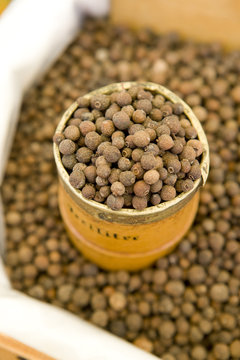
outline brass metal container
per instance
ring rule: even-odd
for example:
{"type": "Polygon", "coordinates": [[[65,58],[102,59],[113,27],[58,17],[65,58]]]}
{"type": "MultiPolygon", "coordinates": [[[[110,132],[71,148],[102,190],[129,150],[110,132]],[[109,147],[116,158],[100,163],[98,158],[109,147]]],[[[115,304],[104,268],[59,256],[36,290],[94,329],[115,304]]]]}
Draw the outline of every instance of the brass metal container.
{"type": "MultiPolygon", "coordinates": [[[[143,83],[129,82],[108,85],[85,95],[86,99],[98,94],[107,94],[124,89],[128,89],[132,86],[137,84],[156,94],[160,94],[173,103],[181,103],[184,108],[184,113],[198,132],[198,138],[202,142],[204,150],[202,155],[201,164],[202,177],[195,181],[193,189],[186,193],[182,193],[172,200],[140,211],[132,209],[122,209],[118,211],[113,211],[105,205],[83,197],[80,191],[72,187],[69,182],[69,176],[62,163],[58,147],[54,143],[54,154],[59,176],[59,205],[61,214],[70,238],[77,248],[88,258],[103,268],[111,270],[123,269],[130,270],[137,270],[147,266],[157,259],[173,250],[190,227],[195,217],[198,207],[200,186],[205,184],[209,169],[209,148],[205,134],[200,123],[188,105],[173,93],[164,87],[150,82],[143,83]]],[[[75,101],[65,112],[55,132],[62,132],[67,122],[78,106],[75,101]]]]}

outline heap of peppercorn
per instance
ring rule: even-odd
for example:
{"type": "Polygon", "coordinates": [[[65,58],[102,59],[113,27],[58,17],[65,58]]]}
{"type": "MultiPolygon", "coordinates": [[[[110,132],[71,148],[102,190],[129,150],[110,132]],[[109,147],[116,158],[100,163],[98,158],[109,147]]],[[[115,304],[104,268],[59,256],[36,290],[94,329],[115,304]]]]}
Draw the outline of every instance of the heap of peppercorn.
{"type": "Polygon", "coordinates": [[[78,107],[64,129],[63,133],[55,133],[54,139],[62,156],[62,163],[69,173],[69,182],[75,188],[81,190],[83,196],[88,199],[107,204],[112,210],[119,210],[123,208],[133,208],[137,210],[142,210],[149,206],[153,206],[173,199],[180,193],[190,191],[194,185],[194,181],[201,177],[200,158],[203,151],[202,143],[197,139],[197,132],[185,115],[182,104],[169,102],[161,95],[146,91],[141,85],[129,87],[131,89],[114,92],[110,95],[98,94],[89,99],[83,96],[77,99],[78,107]]]}

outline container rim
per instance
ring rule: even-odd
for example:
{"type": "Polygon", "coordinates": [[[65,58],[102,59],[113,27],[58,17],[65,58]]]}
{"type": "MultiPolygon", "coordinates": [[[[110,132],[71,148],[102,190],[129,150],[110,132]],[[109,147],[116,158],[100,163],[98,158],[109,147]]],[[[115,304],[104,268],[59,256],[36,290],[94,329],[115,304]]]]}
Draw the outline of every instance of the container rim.
{"type": "MultiPolygon", "coordinates": [[[[184,113],[194,127],[197,131],[199,140],[200,140],[203,146],[203,151],[200,165],[201,171],[201,178],[195,181],[193,189],[188,192],[179,194],[175,199],[149,207],[143,210],[127,209],[123,209],[116,211],[112,210],[108,206],[98,202],[84,198],[80,190],[78,190],[72,187],[69,182],[69,175],[62,163],[60,153],[57,145],[54,143],[53,148],[54,156],[60,180],[68,194],[71,195],[78,204],[87,211],[92,213],[95,212],[98,218],[109,221],[122,223],[125,222],[134,224],[135,223],[149,222],[150,219],[154,219],[153,221],[167,217],[173,214],[182,208],[186,203],[190,201],[200,186],[205,184],[208,176],[209,168],[209,148],[207,139],[199,120],[188,105],[184,101],[171,91],[163,86],[150,82],[127,82],[113,83],[88,93],[82,97],[84,97],[89,99],[98,94],[110,94],[116,91],[127,90],[133,86],[141,86],[154,93],[162,95],[173,103],[181,103],[184,109],[184,113]]],[[[76,100],[64,113],[56,129],[56,133],[62,133],[67,122],[73,113],[78,107],[76,100]]]]}

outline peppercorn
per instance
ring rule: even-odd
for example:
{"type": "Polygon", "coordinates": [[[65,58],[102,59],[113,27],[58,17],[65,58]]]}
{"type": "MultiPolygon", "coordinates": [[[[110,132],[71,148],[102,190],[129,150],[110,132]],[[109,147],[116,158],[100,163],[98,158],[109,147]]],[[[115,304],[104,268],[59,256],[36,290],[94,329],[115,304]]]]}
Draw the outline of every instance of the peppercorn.
{"type": "Polygon", "coordinates": [[[112,120],[114,114],[120,111],[120,107],[115,103],[114,103],[106,110],[105,114],[105,118],[111,120],[112,120]]]}
{"type": "Polygon", "coordinates": [[[132,98],[130,94],[126,91],[122,91],[116,94],[116,103],[121,107],[128,105],[130,105],[132,102],[132,98]]]}
{"type": "Polygon", "coordinates": [[[70,184],[75,188],[80,189],[85,185],[85,176],[83,172],[83,171],[78,170],[80,171],[74,171],[70,174],[69,179],[70,184]]]}
{"type": "Polygon", "coordinates": [[[176,103],[172,105],[172,107],[174,114],[179,115],[181,115],[183,113],[184,109],[182,104],[180,103],[176,103]]]}
{"type": "Polygon", "coordinates": [[[108,180],[107,178],[103,178],[99,176],[97,176],[95,182],[96,180],[96,184],[101,187],[102,186],[108,185],[108,180]]]}
{"type": "Polygon", "coordinates": [[[83,163],[76,163],[73,168],[73,171],[84,171],[86,169],[87,165],[83,163]]]}
{"type": "Polygon", "coordinates": [[[178,159],[172,158],[171,160],[171,158],[166,161],[166,166],[169,173],[174,173],[174,174],[178,173],[181,169],[181,163],[178,159]]]}
{"type": "Polygon", "coordinates": [[[137,131],[133,136],[133,142],[135,146],[143,148],[143,147],[147,146],[150,142],[150,138],[149,134],[145,131],[143,130],[139,130],[141,131],[137,131]]]}
{"type": "Polygon", "coordinates": [[[59,145],[59,151],[64,155],[70,155],[74,153],[76,149],[76,145],[72,140],[68,139],[64,139],[64,141],[63,139],[59,145]]]}
{"type": "Polygon", "coordinates": [[[131,171],[124,171],[120,173],[119,178],[120,182],[125,186],[130,186],[134,184],[135,182],[136,177],[135,176],[133,172],[131,171]]]}
{"type": "MultiPolygon", "coordinates": [[[[144,148],[145,153],[154,153],[152,154],[156,156],[159,155],[159,149],[157,145],[158,144],[150,143],[149,145],[144,148]]],[[[160,157],[157,158],[160,159],[160,157]]]]}
{"type": "Polygon", "coordinates": [[[107,109],[110,103],[110,97],[106,95],[100,94],[93,96],[90,101],[91,105],[92,108],[98,110],[102,111],[107,109]]]}
{"type": "Polygon", "coordinates": [[[147,99],[151,101],[153,97],[152,93],[143,89],[141,89],[138,91],[137,98],[137,99],[141,100],[142,99],[147,99]]]}
{"type": "Polygon", "coordinates": [[[111,163],[115,163],[116,162],[120,159],[121,155],[121,154],[118,148],[114,146],[110,145],[111,146],[107,146],[103,152],[103,154],[106,160],[111,163]]]}
{"type": "Polygon", "coordinates": [[[143,110],[139,109],[137,110],[135,110],[132,115],[132,120],[133,118],[134,123],[139,124],[143,124],[145,122],[146,118],[146,114],[143,110]]]}
{"type": "Polygon", "coordinates": [[[130,158],[132,153],[132,149],[126,147],[126,149],[125,147],[122,151],[122,156],[128,158],[130,158]]]}
{"type": "Polygon", "coordinates": [[[111,145],[112,144],[108,141],[105,141],[101,143],[100,144],[97,149],[97,154],[99,155],[103,155],[104,151],[107,147],[111,145]]]}
{"type": "Polygon", "coordinates": [[[127,105],[122,107],[122,111],[126,112],[129,117],[131,118],[133,114],[135,109],[134,108],[132,105],[127,105]]]}
{"type": "Polygon", "coordinates": [[[65,139],[65,136],[61,133],[55,133],[53,137],[53,140],[55,144],[59,145],[61,142],[61,141],[65,139]]]}
{"type": "Polygon", "coordinates": [[[202,154],[203,150],[203,146],[201,142],[199,140],[193,139],[195,140],[190,140],[187,142],[187,146],[191,146],[195,151],[196,153],[196,157],[198,157],[202,154]]]}
{"type": "Polygon", "coordinates": [[[132,149],[136,147],[135,146],[133,139],[134,139],[133,135],[128,135],[125,139],[125,144],[128,148],[132,149]]]}
{"type": "Polygon", "coordinates": [[[168,116],[163,119],[162,124],[166,124],[170,129],[171,133],[172,134],[174,135],[178,133],[181,127],[178,117],[175,115],[170,115],[172,116],[168,116]]]}
{"type": "Polygon", "coordinates": [[[172,148],[171,147],[171,152],[174,154],[180,154],[182,152],[184,144],[183,146],[183,144],[181,140],[179,139],[175,139],[174,142],[174,144],[172,148]]]}
{"type": "Polygon", "coordinates": [[[189,178],[190,179],[194,181],[195,180],[199,179],[201,176],[201,169],[199,163],[194,163],[191,167],[191,168],[187,175],[189,178]]]}
{"type": "Polygon", "coordinates": [[[195,151],[193,148],[193,147],[187,145],[185,146],[184,146],[183,150],[180,155],[180,160],[187,159],[191,163],[195,160],[196,156],[196,152],[195,151]]]}
{"type": "Polygon", "coordinates": [[[174,186],[178,178],[176,174],[170,173],[168,173],[168,174],[164,181],[164,184],[174,186]]]}
{"type": "Polygon", "coordinates": [[[197,137],[197,133],[196,129],[193,126],[189,126],[185,128],[185,137],[188,139],[193,139],[197,137]]]}
{"type": "Polygon", "coordinates": [[[89,107],[90,103],[90,100],[88,98],[84,97],[80,96],[82,97],[78,97],[76,101],[77,103],[80,108],[85,108],[89,107]]]}
{"type": "Polygon", "coordinates": [[[164,118],[165,117],[172,115],[172,108],[170,104],[165,103],[165,104],[162,105],[160,109],[164,118]]]}
{"type": "Polygon", "coordinates": [[[102,178],[106,179],[107,178],[109,177],[111,173],[111,170],[110,166],[105,164],[106,165],[101,165],[97,166],[96,170],[96,174],[102,178]]]}
{"type": "Polygon", "coordinates": [[[65,138],[69,139],[73,141],[74,141],[78,140],[80,136],[80,132],[78,127],[74,125],[70,125],[65,128],[64,133],[65,138]]]}
{"type": "Polygon", "coordinates": [[[100,144],[101,143],[101,139],[100,135],[96,132],[95,131],[91,131],[87,133],[85,137],[85,144],[88,148],[92,150],[96,150],[100,144]]]}
{"type": "Polygon", "coordinates": [[[96,192],[94,186],[93,186],[90,184],[86,184],[82,189],[82,195],[86,198],[90,200],[92,200],[94,197],[96,192]]]}
{"type": "Polygon", "coordinates": [[[147,184],[152,185],[156,183],[159,179],[159,174],[157,170],[151,169],[153,170],[150,170],[146,171],[143,177],[144,180],[147,184]]]}
{"type": "Polygon", "coordinates": [[[80,148],[79,148],[76,153],[76,159],[81,163],[88,163],[91,159],[91,155],[92,157],[93,151],[91,149],[84,147],[80,148]]]}
{"type": "Polygon", "coordinates": [[[113,195],[116,196],[122,196],[125,192],[125,187],[121,182],[117,181],[118,182],[114,182],[111,186],[111,190],[113,195]]]}
{"type": "Polygon", "coordinates": [[[115,113],[112,118],[114,124],[119,130],[123,130],[127,129],[130,125],[131,124],[130,119],[126,112],[122,111],[119,111],[115,113]]]}
{"type": "Polygon", "coordinates": [[[128,130],[129,135],[134,135],[137,131],[144,130],[145,130],[145,127],[143,125],[139,124],[134,124],[130,126],[128,130]]]}
{"type": "Polygon", "coordinates": [[[142,168],[146,170],[150,170],[154,168],[156,165],[156,160],[153,154],[151,153],[145,153],[141,158],[141,164],[142,168]]]}
{"type": "Polygon", "coordinates": [[[76,154],[72,154],[70,155],[63,155],[62,160],[62,162],[65,168],[69,169],[73,169],[74,166],[77,162],[75,155],[76,154]]]}
{"type": "Polygon", "coordinates": [[[118,160],[118,168],[123,171],[130,170],[132,166],[132,163],[128,158],[122,157],[118,160]]]}
{"type": "Polygon", "coordinates": [[[156,132],[157,136],[161,137],[159,136],[163,135],[170,135],[171,132],[169,127],[165,124],[160,123],[162,124],[160,125],[156,128],[156,132]]]}
{"type": "Polygon", "coordinates": [[[124,198],[121,196],[115,196],[111,194],[112,195],[109,195],[106,201],[106,202],[108,206],[109,207],[113,210],[119,210],[123,207],[124,203],[124,198]]]}
{"type": "Polygon", "coordinates": [[[165,201],[169,201],[175,198],[176,194],[176,191],[174,187],[169,185],[164,185],[161,190],[160,195],[162,200],[165,201]]]}
{"type": "Polygon", "coordinates": [[[162,180],[158,180],[158,181],[150,186],[151,193],[158,193],[161,189],[163,185],[162,180]]]}
{"type": "Polygon", "coordinates": [[[100,192],[101,197],[105,198],[109,196],[111,191],[110,188],[110,186],[104,185],[106,186],[102,186],[99,190],[99,194],[100,192]]]}
{"type": "Polygon", "coordinates": [[[142,167],[140,162],[137,162],[132,166],[131,170],[134,174],[136,177],[136,179],[141,179],[143,177],[144,171],[142,167]]]}
{"type": "Polygon", "coordinates": [[[86,120],[88,121],[83,121],[79,126],[80,130],[82,135],[84,136],[88,135],[86,134],[90,132],[94,132],[96,131],[96,127],[94,123],[90,121],[86,120]]]}
{"type": "Polygon", "coordinates": [[[139,181],[138,181],[134,184],[133,189],[135,195],[139,197],[145,197],[149,194],[150,188],[150,187],[145,181],[141,180],[139,181]]]}
{"type": "Polygon", "coordinates": [[[76,118],[81,118],[82,114],[87,112],[89,111],[88,108],[84,107],[85,108],[79,108],[76,110],[75,111],[73,114],[73,117],[76,118]]]}
{"type": "Polygon", "coordinates": [[[161,149],[159,150],[163,150],[165,151],[170,149],[174,146],[174,142],[171,136],[166,134],[164,134],[160,136],[159,137],[157,141],[158,147],[161,149]]]}
{"type": "Polygon", "coordinates": [[[101,196],[100,191],[96,191],[95,195],[93,199],[93,200],[97,202],[102,203],[105,201],[105,198],[101,196]]]}
{"type": "Polygon", "coordinates": [[[150,199],[151,204],[154,206],[158,205],[159,203],[160,205],[161,199],[161,198],[159,194],[152,194],[151,198],[150,199]]]}
{"type": "Polygon", "coordinates": [[[158,121],[158,122],[162,120],[163,115],[161,110],[156,108],[154,108],[150,113],[151,120],[152,118],[154,121],[158,121]]]}
{"type": "Polygon", "coordinates": [[[88,166],[83,170],[86,178],[88,181],[89,182],[94,184],[95,183],[96,175],[97,177],[96,167],[92,165],[88,166]]]}
{"type": "Polygon", "coordinates": [[[152,104],[150,100],[146,99],[141,99],[143,100],[138,100],[136,106],[136,107],[138,110],[142,110],[147,114],[149,114],[151,112],[152,108],[152,104]]]}
{"type": "Polygon", "coordinates": [[[146,208],[147,206],[148,201],[146,197],[143,197],[133,196],[132,201],[132,205],[134,208],[134,209],[138,210],[142,210],[146,208]]]}
{"type": "Polygon", "coordinates": [[[120,169],[113,168],[111,171],[111,173],[108,179],[111,184],[119,180],[119,178],[121,171],[120,169]]]}
{"type": "Polygon", "coordinates": [[[94,115],[92,113],[88,112],[83,112],[81,115],[81,120],[86,121],[88,121],[93,122],[94,120],[94,115]]]}
{"type": "Polygon", "coordinates": [[[106,135],[107,136],[111,136],[115,130],[115,128],[113,122],[110,120],[106,120],[102,122],[101,126],[101,130],[102,134],[106,135]]]}

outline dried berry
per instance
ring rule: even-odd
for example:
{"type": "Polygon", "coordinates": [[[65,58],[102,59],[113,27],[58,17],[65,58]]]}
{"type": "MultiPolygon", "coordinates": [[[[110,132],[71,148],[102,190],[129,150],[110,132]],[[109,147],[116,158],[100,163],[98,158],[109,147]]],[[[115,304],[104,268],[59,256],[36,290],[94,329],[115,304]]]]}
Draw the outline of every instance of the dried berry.
{"type": "Polygon", "coordinates": [[[121,154],[118,148],[110,145],[111,146],[107,146],[104,151],[103,154],[106,160],[111,163],[115,163],[116,162],[120,159],[121,155],[121,154]]]}
{"type": "Polygon", "coordinates": [[[163,150],[165,151],[170,149],[174,146],[174,142],[171,136],[166,134],[164,134],[160,136],[159,137],[157,141],[158,147],[161,149],[159,150],[163,150]]]}
{"type": "Polygon", "coordinates": [[[118,161],[118,168],[123,171],[130,170],[132,166],[132,162],[127,158],[125,157],[121,157],[118,161]]]}
{"type": "Polygon", "coordinates": [[[125,192],[125,187],[121,182],[117,181],[118,182],[114,182],[111,186],[111,190],[113,195],[116,196],[122,196],[125,192]]]}
{"type": "Polygon", "coordinates": [[[74,141],[78,140],[80,136],[80,132],[78,127],[74,125],[70,125],[65,128],[64,133],[65,138],[69,139],[73,141],[74,141]]]}
{"type": "Polygon", "coordinates": [[[69,179],[69,181],[71,185],[75,188],[80,189],[85,185],[85,176],[83,172],[84,171],[74,171],[70,174],[69,179]]]}
{"type": "Polygon", "coordinates": [[[77,162],[75,155],[76,154],[72,154],[70,155],[63,155],[62,160],[62,162],[65,168],[69,169],[73,169],[74,166],[77,162]]]}
{"type": "Polygon", "coordinates": [[[94,186],[93,186],[90,184],[86,184],[82,189],[82,195],[86,198],[90,200],[92,200],[94,197],[96,192],[94,186]]]}
{"type": "Polygon", "coordinates": [[[62,141],[61,142],[59,145],[59,151],[64,155],[70,155],[74,153],[76,149],[76,145],[72,140],[66,139],[62,141]]]}
{"type": "Polygon", "coordinates": [[[96,127],[94,123],[88,120],[87,121],[83,121],[79,126],[80,130],[82,135],[84,136],[88,135],[86,134],[90,132],[94,132],[96,131],[96,127]]]}
{"type": "Polygon", "coordinates": [[[146,171],[143,177],[144,180],[147,184],[152,185],[156,183],[159,179],[159,172],[156,170],[153,169],[151,170],[146,171]]]}
{"type": "Polygon", "coordinates": [[[101,177],[105,179],[109,177],[111,173],[111,169],[110,166],[105,164],[106,165],[99,165],[96,169],[96,174],[101,177]]]}
{"type": "Polygon", "coordinates": [[[141,158],[141,164],[142,168],[146,170],[150,170],[154,168],[155,167],[157,163],[155,158],[153,154],[151,153],[145,153],[141,158]]]}
{"type": "Polygon", "coordinates": [[[135,146],[142,148],[146,146],[150,143],[150,138],[149,134],[145,131],[143,130],[139,130],[141,131],[137,131],[133,136],[133,142],[135,146]]]}
{"type": "Polygon", "coordinates": [[[134,185],[133,189],[134,193],[137,197],[145,197],[149,194],[150,190],[150,187],[145,181],[141,180],[139,181],[137,181],[134,185]]]}
{"type": "Polygon", "coordinates": [[[88,163],[91,159],[92,154],[93,154],[92,150],[89,149],[85,147],[83,147],[78,149],[76,155],[76,159],[81,163],[88,163]]]}
{"type": "Polygon", "coordinates": [[[134,122],[134,123],[139,124],[143,124],[145,122],[146,118],[146,114],[143,110],[139,109],[137,111],[136,109],[132,115],[132,118],[134,122]]]}
{"type": "Polygon", "coordinates": [[[116,94],[116,103],[121,107],[128,105],[130,105],[132,102],[132,98],[130,94],[126,91],[122,91],[116,94]]]}
{"type": "Polygon", "coordinates": [[[114,113],[112,120],[113,118],[113,122],[117,129],[122,130],[123,130],[127,129],[130,125],[131,124],[130,119],[126,112],[122,111],[121,111],[114,113]]]}
{"type": "Polygon", "coordinates": [[[133,172],[131,171],[124,171],[120,173],[119,178],[120,182],[125,186],[130,186],[134,184],[135,182],[136,177],[135,176],[133,172]]]}
{"type": "Polygon", "coordinates": [[[110,103],[110,97],[106,95],[99,94],[92,97],[90,101],[91,103],[91,107],[94,109],[102,111],[107,109],[110,103]]]}
{"type": "Polygon", "coordinates": [[[109,207],[113,210],[119,210],[123,207],[124,203],[124,198],[121,196],[115,196],[111,194],[111,195],[108,196],[107,201],[108,202],[106,202],[109,207]]]}
{"type": "Polygon", "coordinates": [[[142,110],[147,114],[149,114],[151,112],[152,108],[152,104],[150,100],[146,99],[142,99],[142,100],[137,101],[137,106],[136,104],[137,109],[142,110]]]}
{"type": "Polygon", "coordinates": [[[106,135],[107,136],[111,136],[115,130],[115,128],[113,122],[110,120],[106,120],[102,122],[101,126],[101,130],[102,134],[106,135]]]}
{"type": "Polygon", "coordinates": [[[164,185],[161,190],[160,195],[162,200],[167,201],[174,199],[176,195],[176,191],[174,187],[169,185],[164,185]]]}
{"type": "Polygon", "coordinates": [[[142,210],[146,208],[147,206],[148,201],[146,197],[142,197],[134,196],[132,199],[132,204],[134,208],[134,209],[138,210],[142,210]]]}

